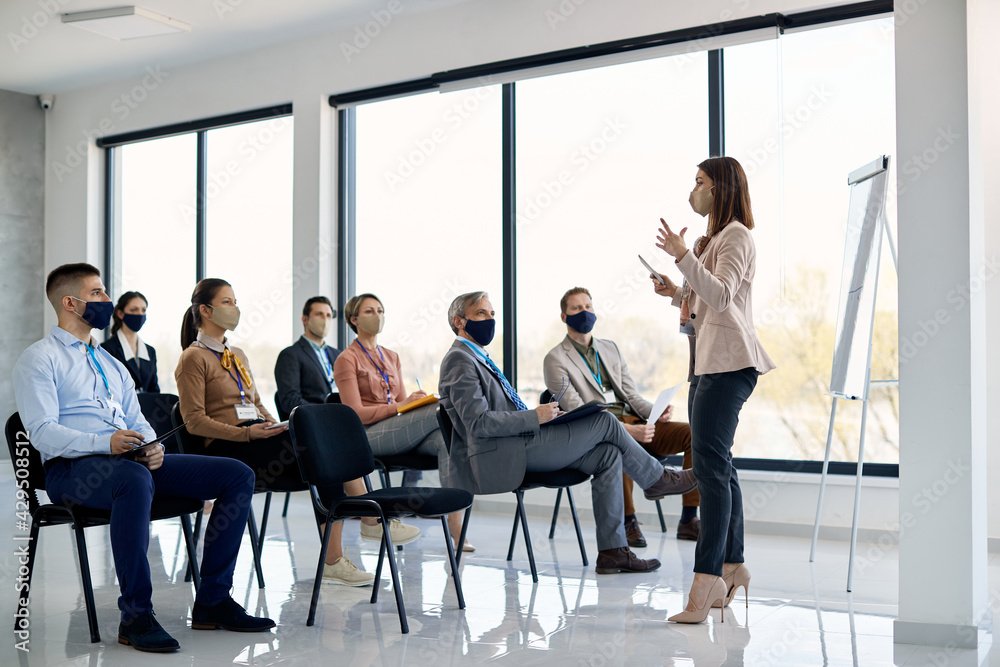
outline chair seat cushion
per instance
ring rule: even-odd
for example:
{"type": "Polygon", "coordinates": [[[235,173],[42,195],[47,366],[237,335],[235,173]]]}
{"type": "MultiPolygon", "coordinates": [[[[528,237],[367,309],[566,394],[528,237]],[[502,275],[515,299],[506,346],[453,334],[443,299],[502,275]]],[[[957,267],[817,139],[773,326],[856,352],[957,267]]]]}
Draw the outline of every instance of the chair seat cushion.
{"type": "MultiPolygon", "coordinates": [[[[191,514],[202,511],[205,501],[190,498],[158,495],[153,500],[150,511],[150,520],[156,520],[176,517],[186,514],[191,514]]],[[[70,508],[74,516],[86,526],[106,525],[110,523],[111,511],[77,505],[70,508]]],[[[40,518],[47,524],[72,523],[70,515],[63,510],[65,506],[56,504],[48,504],[40,507],[40,518]]]]}
{"type": "Polygon", "coordinates": [[[557,471],[533,472],[526,472],[523,480],[519,488],[523,490],[542,487],[547,488],[556,488],[572,486],[588,480],[590,476],[578,470],[569,468],[565,468],[557,471]]]}
{"type": "Polygon", "coordinates": [[[361,496],[349,497],[341,501],[334,509],[334,516],[352,516],[365,515],[365,511],[352,501],[365,500],[373,500],[378,503],[384,514],[388,517],[412,516],[435,517],[466,509],[473,503],[473,495],[467,491],[451,488],[397,487],[376,490],[361,496]]]}
{"type": "Polygon", "coordinates": [[[385,466],[391,470],[407,469],[422,470],[436,470],[438,467],[438,460],[436,456],[413,454],[403,454],[399,455],[375,456],[376,461],[381,461],[385,466]]]}

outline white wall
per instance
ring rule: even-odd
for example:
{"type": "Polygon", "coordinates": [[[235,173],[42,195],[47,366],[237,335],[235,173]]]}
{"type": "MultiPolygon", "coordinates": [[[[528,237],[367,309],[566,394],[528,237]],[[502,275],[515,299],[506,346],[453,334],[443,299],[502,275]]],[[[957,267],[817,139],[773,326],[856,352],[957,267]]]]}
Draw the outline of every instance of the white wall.
{"type": "MultiPolygon", "coordinates": [[[[62,94],[47,123],[47,169],[45,211],[45,268],[83,258],[102,266],[102,170],[100,153],[85,136],[86,131],[114,134],[292,101],[295,113],[294,261],[298,264],[314,254],[317,237],[335,241],[334,159],[335,124],[324,100],[326,95],[426,76],[436,72],[544,52],[774,12],[792,13],[830,4],[808,0],[714,0],[666,3],[656,0],[591,0],[587,2],[510,0],[503,2],[477,1],[434,12],[395,18],[348,63],[340,46],[355,39],[354,28],[180,69],[149,63],[150,70],[159,74],[62,94]],[[143,100],[130,109],[115,100],[136,89],[143,100]],[[66,172],[55,164],[68,165],[67,157],[80,153],[84,163],[66,172]]],[[[751,521],[784,523],[789,526],[811,526],[817,489],[809,476],[774,482],[777,491],[751,521]]],[[[866,487],[861,526],[880,534],[895,523],[899,493],[876,482],[872,488],[866,487]]],[[[295,290],[296,303],[315,293],[332,293],[335,262],[327,261],[295,290]]],[[[850,527],[851,488],[837,487],[827,497],[827,517],[833,526],[850,527]]],[[[748,497],[771,481],[748,478],[748,497]]],[[[994,511],[989,535],[1000,536],[1000,511],[994,511]]],[[[1000,233],[994,232],[994,247],[1000,246],[1000,233]]]]}

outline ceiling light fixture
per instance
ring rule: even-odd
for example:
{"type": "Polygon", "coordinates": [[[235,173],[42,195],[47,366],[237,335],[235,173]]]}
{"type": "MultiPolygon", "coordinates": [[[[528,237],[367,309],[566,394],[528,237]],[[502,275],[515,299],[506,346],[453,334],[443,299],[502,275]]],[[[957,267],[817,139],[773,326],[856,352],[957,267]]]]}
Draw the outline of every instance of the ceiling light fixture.
{"type": "Polygon", "coordinates": [[[113,8],[62,14],[62,22],[71,25],[118,40],[123,40],[181,32],[190,32],[191,26],[186,23],[141,7],[133,6],[113,8]]]}

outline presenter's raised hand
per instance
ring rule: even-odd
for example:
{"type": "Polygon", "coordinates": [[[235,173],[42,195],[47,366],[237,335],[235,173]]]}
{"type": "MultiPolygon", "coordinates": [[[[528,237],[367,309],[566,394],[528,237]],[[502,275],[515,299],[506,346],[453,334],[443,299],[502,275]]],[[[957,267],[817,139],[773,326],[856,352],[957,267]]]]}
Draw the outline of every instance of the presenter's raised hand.
{"type": "Polygon", "coordinates": [[[542,404],[535,409],[540,424],[543,424],[553,419],[562,413],[557,403],[553,402],[542,404]]]}
{"type": "Polygon", "coordinates": [[[675,234],[661,217],[660,221],[662,226],[658,233],[656,245],[677,260],[681,259],[687,251],[687,248],[683,237],[687,230],[686,227],[681,230],[679,234],[675,234]]]}
{"type": "Polygon", "coordinates": [[[110,446],[111,454],[122,454],[129,451],[142,444],[144,438],[141,433],[130,430],[117,430],[111,437],[110,446]]]}

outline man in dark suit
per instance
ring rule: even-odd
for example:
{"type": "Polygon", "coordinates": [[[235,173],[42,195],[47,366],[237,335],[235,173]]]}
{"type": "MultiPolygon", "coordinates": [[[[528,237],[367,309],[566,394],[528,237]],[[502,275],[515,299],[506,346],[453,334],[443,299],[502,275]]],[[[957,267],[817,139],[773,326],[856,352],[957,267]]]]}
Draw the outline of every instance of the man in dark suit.
{"type": "Polygon", "coordinates": [[[330,394],[337,391],[333,376],[333,366],[340,350],[325,343],[325,338],[331,333],[333,324],[333,312],[330,300],[322,295],[306,300],[301,320],[304,328],[304,334],[291,346],[282,350],[277,359],[274,372],[278,390],[278,410],[281,415],[287,415],[296,407],[306,404],[324,403],[330,394]]]}
{"type": "Polygon", "coordinates": [[[623,522],[622,470],[640,485],[649,500],[686,492],[697,486],[691,470],[678,473],[667,470],[639,446],[612,414],[604,411],[563,424],[541,426],[560,415],[557,403],[544,404],[533,410],[528,409],[484,349],[492,341],[496,315],[485,291],[460,295],[449,308],[449,324],[458,337],[442,361],[439,386],[441,401],[454,425],[449,462],[452,485],[480,494],[510,492],[520,485],[526,471],[539,472],[574,468],[594,477],[591,482],[598,543],[597,573],[646,572],[659,568],[658,559],[640,560],[628,547],[623,522]]]}

